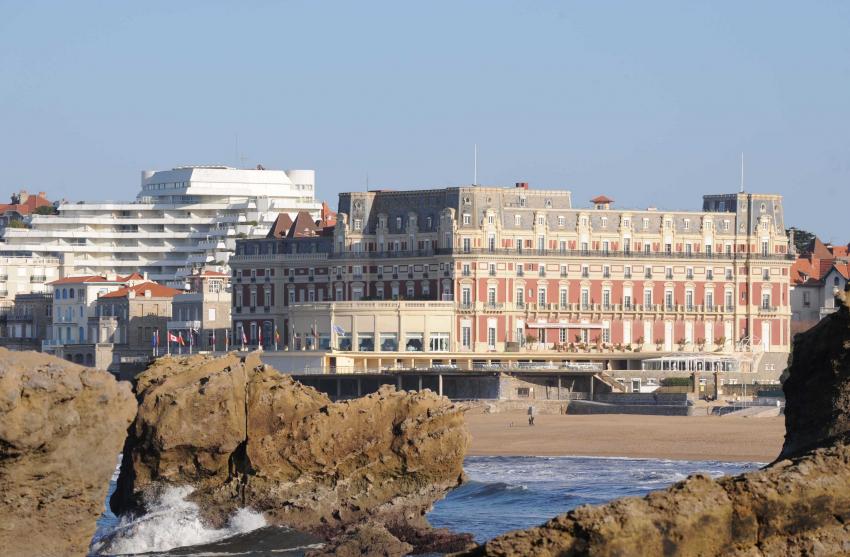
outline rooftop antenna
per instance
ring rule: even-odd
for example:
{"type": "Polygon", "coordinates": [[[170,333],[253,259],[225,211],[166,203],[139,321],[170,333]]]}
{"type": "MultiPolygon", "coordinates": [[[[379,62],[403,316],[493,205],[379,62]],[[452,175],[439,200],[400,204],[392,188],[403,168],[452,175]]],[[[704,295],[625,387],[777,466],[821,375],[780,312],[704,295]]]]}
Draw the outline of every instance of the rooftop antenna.
{"type": "Polygon", "coordinates": [[[478,149],[477,144],[474,144],[474,176],[473,185],[477,185],[478,180],[477,175],[478,177],[478,149]]]}
{"type": "Polygon", "coordinates": [[[740,193],[744,193],[744,154],[745,153],[741,152],[741,164],[740,185],[740,193]]]}

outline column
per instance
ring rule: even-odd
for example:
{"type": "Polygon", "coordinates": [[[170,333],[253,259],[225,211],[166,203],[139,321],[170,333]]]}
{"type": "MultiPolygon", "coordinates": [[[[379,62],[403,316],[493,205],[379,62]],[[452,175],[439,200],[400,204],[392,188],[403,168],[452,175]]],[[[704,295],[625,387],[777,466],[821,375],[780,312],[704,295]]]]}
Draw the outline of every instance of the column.
{"type": "Polygon", "coordinates": [[[590,400],[593,400],[594,396],[594,384],[595,374],[594,374],[590,376],[590,383],[589,390],[590,400]]]}
{"type": "Polygon", "coordinates": [[[441,397],[443,394],[443,378],[442,374],[438,374],[438,393],[441,397]]]}
{"type": "Polygon", "coordinates": [[[558,400],[562,400],[562,393],[561,395],[562,387],[562,379],[560,373],[557,377],[557,387],[558,391],[557,392],[557,396],[558,400]]]}
{"type": "Polygon", "coordinates": [[[418,377],[418,391],[422,391],[423,387],[423,378],[421,374],[419,374],[418,377]]]}

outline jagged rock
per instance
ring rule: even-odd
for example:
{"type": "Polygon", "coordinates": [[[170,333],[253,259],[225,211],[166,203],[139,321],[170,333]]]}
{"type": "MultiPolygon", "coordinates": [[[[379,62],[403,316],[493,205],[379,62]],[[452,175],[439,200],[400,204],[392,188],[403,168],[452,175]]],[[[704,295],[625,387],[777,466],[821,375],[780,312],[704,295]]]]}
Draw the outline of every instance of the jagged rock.
{"type": "Polygon", "coordinates": [[[263,512],[269,522],[287,525],[331,537],[353,524],[370,521],[427,528],[424,515],[434,502],[463,480],[462,462],[469,441],[462,413],[446,399],[429,392],[414,393],[397,392],[391,386],[356,400],[333,403],[324,395],[262,364],[255,353],[244,358],[232,354],[222,357],[164,358],[138,377],[139,411],[126,442],[119,484],[110,504],[119,514],[144,505],[144,500],[164,485],[193,485],[192,499],[198,502],[210,524],[219,525],[241,505],[263,512]]]}
{"type": "Polygon", "coordinates": [[[714,480],[698,474],[665,490],[654,492],[642,498],[623,498],[601,506],[582,506],[533,529],[505,534],[464,554],[472,556],[581,556],[643,556],[666,555],[689,556],[789,556],[850,554],[850,335],[850,311],[845,303],[838,311],[807,332],[795,338],[790,377],[784,386],[787,401],[786,440],[780,459],[761,471],[714,480]]]}
{"type": "Polygon", "coordinates": [[[401,541],[388,531],[383,525],[369,524],[361,524],[356,526],[352,526],[321,549],[309,551],[305,557],[399,557],[407,555],[413,550],[413,546],[401,541]]]}
{"type": "Polygon", "coordinates": [[[15,352],[0,348],[0,552],[5,556],[27,555],[50,556],[85,555],[96,526],[128,427],[134,416],[136,405],[129,383],[119,383],[107,372],[84,367],[44,354],[32,352],[15,352]]]}

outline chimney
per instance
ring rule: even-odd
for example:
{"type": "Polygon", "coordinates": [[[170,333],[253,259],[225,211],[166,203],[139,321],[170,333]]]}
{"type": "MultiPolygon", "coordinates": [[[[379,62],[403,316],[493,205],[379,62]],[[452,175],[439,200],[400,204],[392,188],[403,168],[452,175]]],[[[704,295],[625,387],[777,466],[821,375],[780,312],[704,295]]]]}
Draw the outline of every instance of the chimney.
{"type": "Polygon", "coordinates": [[[527,182],[516,182],[515,184],[515,188],[520,189],[528,190],[529,186],[527,182]]]}

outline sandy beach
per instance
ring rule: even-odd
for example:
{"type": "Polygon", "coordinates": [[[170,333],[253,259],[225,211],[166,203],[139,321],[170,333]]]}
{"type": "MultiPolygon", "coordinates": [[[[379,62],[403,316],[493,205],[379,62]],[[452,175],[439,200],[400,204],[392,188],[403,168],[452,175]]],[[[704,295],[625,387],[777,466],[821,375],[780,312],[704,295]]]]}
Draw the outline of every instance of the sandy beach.
{"type": "Polygon", "coordinates": [[[485,414],[467,413],[467,424],[472,437],[469,455],[488,456],[498,455],[507,456],[601,456],[690,460],[746,461],[769,462],[777,456],[784,440],[785,426],[784,417],[758,418],[734,417],[683,417],[624,415],[537,415],[534,427],[529,427],[526,414],[519,412],[485,414]]]}

